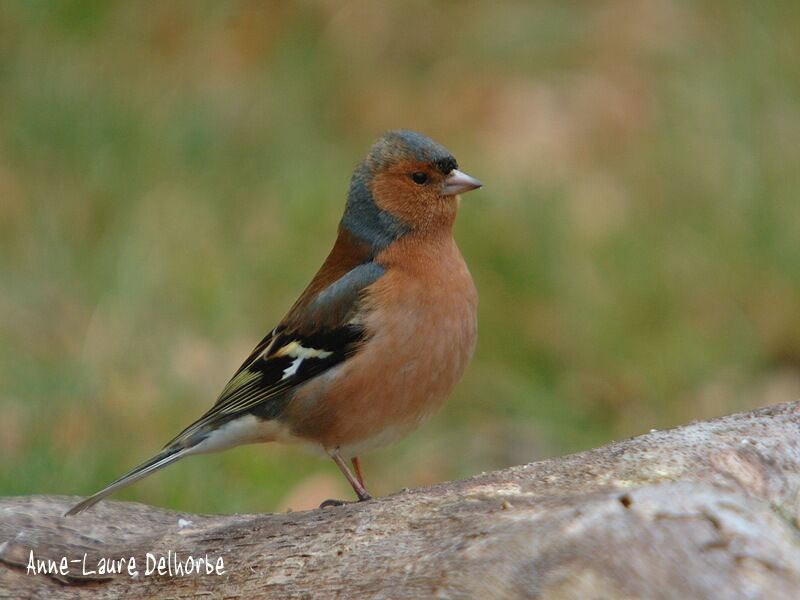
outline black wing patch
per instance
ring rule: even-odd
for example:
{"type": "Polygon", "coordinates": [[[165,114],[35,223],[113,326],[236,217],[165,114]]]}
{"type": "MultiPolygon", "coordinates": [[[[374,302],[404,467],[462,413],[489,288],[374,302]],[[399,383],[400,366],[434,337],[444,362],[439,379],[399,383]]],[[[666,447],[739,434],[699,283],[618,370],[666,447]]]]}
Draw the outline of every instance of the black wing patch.
{"type": "Polygon", "coordinates": [[[276,330],[272,335],[271,341],[258,353],[254,352],[248,360],[227,384],[214,406],[199,419],[178,435],[167,447],[177,444],[190,446],[201,440],[195,440],[195,434],[203,435],[234,417],[249,412],[255,412],[260,418],[271,419],[278,417],[289,397],[287,393],[300,384],[342,362],[355,353],[365,337],[364,328],[354,325],[348,325],[338,329],[305,337],[276,330]]]}
{"type": "Polygon", "coordinates": [[[347,325],[334,330],[303,336],[295,332],[276,331],[272,342],[261,355],[257,356],[229,382],[212,410],[221,414],[237,413],[242,412],[299,384],[343,361],[353,353],[363,339],[365,332],[361,326],[347,325]]]}

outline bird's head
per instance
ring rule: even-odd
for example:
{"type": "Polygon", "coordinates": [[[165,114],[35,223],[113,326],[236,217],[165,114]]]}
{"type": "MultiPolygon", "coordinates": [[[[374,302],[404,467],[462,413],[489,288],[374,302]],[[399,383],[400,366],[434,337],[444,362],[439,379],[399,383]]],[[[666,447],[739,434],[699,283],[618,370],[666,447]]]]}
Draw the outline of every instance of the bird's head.
{"type": "Polygon", "coordinates": [[[458,163],[448,150],[433,140],[413,130],[389,131],[377,140],[364,160],[356,169],[352,177],[347,205],[341,224],[352,234],[379,249],[406,234],[414,232],[425,233],[451,229],[458,204],[458,194],[482,187],[480,181],[458,170],[458,163]]]}

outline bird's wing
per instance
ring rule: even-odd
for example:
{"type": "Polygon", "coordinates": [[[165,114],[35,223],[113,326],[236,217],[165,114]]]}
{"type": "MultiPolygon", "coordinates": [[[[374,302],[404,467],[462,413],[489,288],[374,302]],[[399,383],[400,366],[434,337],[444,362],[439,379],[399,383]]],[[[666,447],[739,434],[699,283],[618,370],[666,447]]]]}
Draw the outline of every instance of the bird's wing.
{"type": "Polygon", "coordinates": [[[65,515],[72,515],[82,512],[112,493],[188,455],[218,427],[250,411],[257,410],[260,417],[278,417],[292,389],[340,363],[357,351],[367,335],[363,325],[362,291],[383,275],[383,268],[372,262],[365,262],[354,267],[325,286],[317,277],[284,320],[258,344],[224,389],[213,407],[174,439],[158,454],[121,477],[105,488],[74,506],[65,515]]]}
{"type": "Polygon", "coordinates": [[[365,339],[366,334],[360,315],[362,291],[383,275],[384,269],[375,262],[366,262],[355,267],[303,303],[295,306],[281,323],[260,342],[227,384],[212,408],[172,440],[166,447],[189,447],[198,443],[215,427],[257,408],[260,416],[277,417],[282,409],[289,392],[301,384],[344,361],[356,351],[365,339]]]}

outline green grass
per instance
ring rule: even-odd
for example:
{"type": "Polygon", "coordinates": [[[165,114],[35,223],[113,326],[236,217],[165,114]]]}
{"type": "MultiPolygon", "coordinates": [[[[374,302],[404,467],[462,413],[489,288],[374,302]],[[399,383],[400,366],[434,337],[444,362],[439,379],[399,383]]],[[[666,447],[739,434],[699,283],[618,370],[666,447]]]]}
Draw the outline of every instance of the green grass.
{"type": "MultiPolygon", "coordinates": [[[[379,132],[396,127],[418,128],[446,144],[486,188],[464,198],[456,234],[481,292],[479,347],[470,371],[442,412],[407,440],[365,459],[374,491],[381,493],[581,449],[629,435],[800,396],[800,50],[790,2],[527,3],[298,3],[292,9],[247,2],[32,2],[19,0],[0,3],[0,458],[0,494],[89,493],[155,451],[208,406],[247,352],[284,313],[328,251],[343,205],[350,172],[379,132]]],[[[293,448],[251,447],[216,456],[191,458],[117,496],[194,511],[270,510],[304,494],[300,486],[323,474],[337,485],[335,467],[293,448]]]]}

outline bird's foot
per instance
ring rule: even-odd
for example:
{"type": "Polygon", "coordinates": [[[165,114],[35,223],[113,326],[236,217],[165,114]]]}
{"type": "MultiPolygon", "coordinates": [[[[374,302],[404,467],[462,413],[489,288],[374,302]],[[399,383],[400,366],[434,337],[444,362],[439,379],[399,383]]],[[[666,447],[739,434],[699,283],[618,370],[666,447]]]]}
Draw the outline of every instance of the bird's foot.
{"type": "Polygon", "coordinates": [[[320,504],[319,508],[325,508],[341,506],[349,504],[353,504],[364,501],[371,500],[372,496],[366,495],[365,496],[355,501],[334,499],[328,499],[324,501],[320,504]]]}
{"type": "Polygon", "coordinates": [[[342,500],[336,499],[327,499],[320,504],[319,508],[324,508],[335,507],[353,503],[353,501],[342,500]]]}

